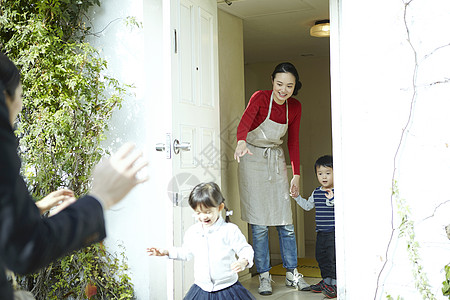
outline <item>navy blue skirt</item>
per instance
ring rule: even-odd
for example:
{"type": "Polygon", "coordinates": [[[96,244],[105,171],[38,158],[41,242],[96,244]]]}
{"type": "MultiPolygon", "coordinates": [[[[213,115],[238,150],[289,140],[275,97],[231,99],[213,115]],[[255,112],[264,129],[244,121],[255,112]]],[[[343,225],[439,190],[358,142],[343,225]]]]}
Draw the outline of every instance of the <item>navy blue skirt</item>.
{"type": "Polygon", "coordinates": [[[238,280],[236,283],[224,289],[216,291],[210,292],[205,291],[201,289],[198,285],[194,284],[190,289],[184,298],[184,300],[251,300],[257,299],[244,287],[242,285],[238,280]]]}

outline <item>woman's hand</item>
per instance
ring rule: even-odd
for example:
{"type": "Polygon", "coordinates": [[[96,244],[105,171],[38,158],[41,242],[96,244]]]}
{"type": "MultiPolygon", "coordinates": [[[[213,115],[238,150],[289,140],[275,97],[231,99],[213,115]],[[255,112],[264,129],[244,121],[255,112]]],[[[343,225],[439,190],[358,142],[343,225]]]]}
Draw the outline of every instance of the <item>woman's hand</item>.
{"type": "Polygon", "coordinates": [[[240,258],[239,260],[231,264],[231,269],[235,272],[237,273],[243,271],[248,264],[248,260],[244,258],[240,258]]]}
{"type": "Polygon", "coordinates": [[[234,159],[237,160],[238,164],[240,161],[240,157],[245,156],[243,155],[248,154],[253,155],[247,147],[246,141],[244,140],[239,140],[236,147],[234,155],[234,159]]]}
{"type": "Polygon", "coordinates": [[[295,198],[299,196],[299,189],[300,179],[300,175],[294,175],[291,181],[290,188],[290,195],[295,198]]]}
{"type": "Polygon", "coordinates": [[[94,167],[92,187],[90,194],[102,202],[104,209],[108,209],[127,195],[129,191],[137,185],[146,181],[149,177],[139,178],[137,175],[142,169],[148,165],[148,161],[142,158],[143,154],[141,151],[135,151],[135,145],[127,143],[120,147],[118,151],[112,155],[109,159],[103,159],[94,167]]]}
{"type": "Polygon", "coordinates": [[[164,249],[157,248],[153,247],[149,248],[147,248],[147,252],[149,256],[168,256],[169,254],[168,250],[164,249]]]}
{"type": "Polygon", "coordinates": [[[49,194],[41,200],[36,202],[36,204],[39,209],[41,214],[44,214],[45,212],[50,210],[49,217],[56,214],[68,206],[76,201],[73,191],[68,189],[60,189],[49,194]]]}

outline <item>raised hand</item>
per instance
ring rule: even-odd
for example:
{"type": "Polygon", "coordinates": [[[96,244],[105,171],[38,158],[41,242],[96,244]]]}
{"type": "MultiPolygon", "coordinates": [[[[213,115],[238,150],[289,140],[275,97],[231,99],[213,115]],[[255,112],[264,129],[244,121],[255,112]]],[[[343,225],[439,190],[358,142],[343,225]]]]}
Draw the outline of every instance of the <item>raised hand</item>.
{"type": "Polygon", "coordinates": [[[168,256],[169,254],[168,250],[164,249],[157,248],[153,247],[149,248],[147,248],[147,252],[149,256],[168,256]]]}
{"type": "Polygon", "coordinates": [[[137,185],[146,181],[149,177],[145,177],[140,179],[136,176],[138,172],[148,165],[148,161],[142,160],[142,151],[133,151],[135,147],[134,144],[126,143],[114,154],[108,159],[103,159],[95,168],[93,174],[93,181],[92,188],[90,193],[97,198],[103,203],[105,209],[107,209],[118,202],[133,188],[137,185]]]}
{"type": "Polygon", "coordinates": [[[332,189],[325,189],[326,192],[325,195],[328,199],[330,199],[334,198],[334,194],[332,189]]]}

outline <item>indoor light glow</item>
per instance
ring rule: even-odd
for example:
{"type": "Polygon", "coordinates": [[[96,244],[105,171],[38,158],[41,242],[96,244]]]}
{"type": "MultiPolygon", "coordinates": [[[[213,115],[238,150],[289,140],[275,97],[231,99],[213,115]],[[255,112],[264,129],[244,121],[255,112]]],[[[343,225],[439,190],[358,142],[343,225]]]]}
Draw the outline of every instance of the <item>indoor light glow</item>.
{"type": "Polygon", "coordinates": [[[322,20],[320,21],[316,21],[314,26],[311,27],[310,31],[310,35],[316,37],[329,37],[330,35],[330,25],[329,20],[322,20]]]}

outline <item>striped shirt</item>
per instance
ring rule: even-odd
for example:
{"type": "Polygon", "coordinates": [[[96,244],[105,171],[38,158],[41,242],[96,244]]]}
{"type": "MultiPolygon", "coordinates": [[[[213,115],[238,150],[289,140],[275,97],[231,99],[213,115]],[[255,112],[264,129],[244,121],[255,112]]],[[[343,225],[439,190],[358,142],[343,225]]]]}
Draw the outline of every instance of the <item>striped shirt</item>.
{"type": "Polygon", "coordinates": [[[322,188],[318,186],[313,192],[311,196],[307,200],[303,198],[299,195],[295,200],[302,208],[308,211],[315,207],[316,209],[315,217],[316,221],[316,232],[330,232],[335,230],[335,225],[334,202],[334,197],[329,200],[326,196],[326,191],[322,190],[322,188]]]}

